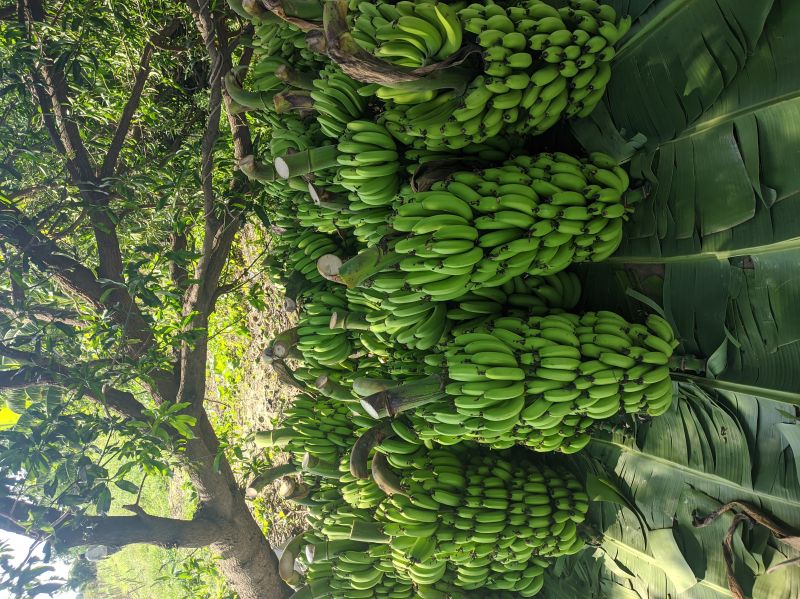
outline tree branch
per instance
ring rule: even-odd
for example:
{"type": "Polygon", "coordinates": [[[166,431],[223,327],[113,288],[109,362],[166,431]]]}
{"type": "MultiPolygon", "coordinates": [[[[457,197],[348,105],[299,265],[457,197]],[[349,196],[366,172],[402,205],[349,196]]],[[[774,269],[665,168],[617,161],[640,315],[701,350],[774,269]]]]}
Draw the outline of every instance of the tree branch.
{"type": "Polygon", "coordinates": [[[28,530],[20,522],[28,521],[30,513],[36,516],[36,522],[56,527],[55,536],[60,546],[66,548],[93,545],[122,546],[139,543],[152,544],[168,548],[182,547],[187,548],[205,547],[221,540],[225,535],[224,524],[201,515],[191,520],[183,520],[153,516],[141,511],[133,516],[89,516],[72,518],[68,512],[37,506],[21,500],[0,495],[0,529],[18,534],[43,538],[51,535],[35,528],[28,530]]]}
{"type": "Polygon", "coordinates": [[[145,407],[129,392],[116,389],[108,385],[104,385],[100,394],[75,379],[75,373],[80,370],[80,366],[69,368],[37,353],[16,349],[0,343],[0,356],[4,356],[25,365],[14,370],[0,370],[0,390],[17,389],[46,386],[74,390],[128,418],[140,421],[146,421],[145,407]]]}
{"type": "Polygon", "coordinates": [[[180,20],[176,17],[145,44],[139,64],[139,69],[136,75],[131,93],[125,105],[108,151],[104,159],[100,172],[100,178],[104,179],[114,175],[118,164],[120,154],[128,134],[133,117],[139,106],[144,88],[150,72],[150,61],[157,46],[172,35],[177,30],[180,20]]]}
{"type": "Polygon", "coordinates": [[[5,303],[0,298],[0,313],[11,318],[28,318],[32,320],[42,320],[51,323],[59,323],[75,327],[79,327],[85,324],[78,316],[75,312],[69,310],[44,306],[27,306],[20,308],[16,308],[5,303]]]}

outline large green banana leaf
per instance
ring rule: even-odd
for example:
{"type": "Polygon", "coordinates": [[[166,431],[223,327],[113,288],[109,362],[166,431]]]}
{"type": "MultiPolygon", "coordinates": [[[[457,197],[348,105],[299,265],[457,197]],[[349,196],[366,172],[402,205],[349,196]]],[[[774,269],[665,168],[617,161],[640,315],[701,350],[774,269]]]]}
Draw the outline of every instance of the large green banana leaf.
{"type": "Polygon", "coordinates": [[[621,15],[629,15],[635,19],[633,26],[618,48],[604,104],[592,117],[576,124],[576,130],[580,138],[595,141],[594,137],[607,131],[616,131],[622,135],[615,140],[632,139],[652,145],[675,138],[692,122],[709,109],[742,68],[760,36],[766,19],[774,0],[616,0],[611,3],[621,15]]]}
{"type": "MultiPolygon", "coordinates": [[[[654,100],[626,122],[626,115],[636,114],[632,107],[618,97],[621,92],[610,88],[606,105],[591,119],[573,124],[577,137],[589,149],[605,149],[622,158],[631,157],[632,175],[652,181],[652,193],[639,207],[626,231],[626,241],[619,255],[634,258],[660,256],[677,258],[700,252],[716,256],[753,254],[776,249],[776,244],[795,245],[800,237],[800,223],[796,217],[800,206],[800,54],[795,46],[800,25],[800,4],[792,0],[776,0],[753,54],[733,80],[701,114],[689,110],[680,128],[673,125],[681,121],[654,100]],[[653,110],[653,126],[648,130],[641,123],[643,112],[653,110]],[[642,133],[648,140],[637,151],[628,141],[642,133]],[[666,123],[660,132],[656,122],[666,123]]],[[[639,48],[641,64],[663,64],[660,48],[639,48]]],[[[675,0],[666,4],[676,10],[683,6],[729,6],[731,2],[682,2],[675,0]]],[[[758,21],[752,14],[751,35],[742,38],[754,42],[758,21]]],[[[764,2],[747,2],[750,10],[770,8],[764,2]]],[[[619,87],[628,85],[630,73],[620,72],[619,87]]],[[[716,91],[714,68],[709,73],[708,87],[716,91]]],[[[692,45],[692,33],[685,32],[684,40],[692,45]]],[[[671,77],[681,79],[681,67],[671,77]]],[[[662,28],[673,31],[666,21],[662,28]]]]}
{"type": "MultiPolygon", "coordinates": [[[[733,517],[726,514],[706,529],[693,527],[694,515],[704,516],[730,500],[747,501],[789,525],[800,528],[800,480],[798,476],[798,445],[791,432],[797,429],[797,421],[787,414],[787,405],[758,397],[724,391],[705,391],[693,383],[681,383],[678,400],[667,414],[637,426],[609,431],[593,440],[582,455],[586,458],[590,490],[598,489],[589,520],[598,534],[595,548],[589,547],[573,558],[558,562],[548,575],[543,598],[623,598],[628,599],[663,598],[720,599],[729,595],[722,552],[722,541],[733,517]]],[[[763,529],[739,529],[733,541],[737,578],[749,596],[758,599],[794,599],[800,595],[800,568],[783,568],[767,575],[768,568],[798,554],[770,537],[763,529]]]]}

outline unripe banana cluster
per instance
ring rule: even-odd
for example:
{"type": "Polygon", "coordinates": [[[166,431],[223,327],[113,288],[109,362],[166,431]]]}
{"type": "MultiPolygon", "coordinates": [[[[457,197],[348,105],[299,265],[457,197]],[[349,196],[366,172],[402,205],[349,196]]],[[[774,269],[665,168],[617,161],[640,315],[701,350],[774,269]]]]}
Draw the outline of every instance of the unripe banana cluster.
{"type": "Polygon", "coordinates": [[[257,64],[266,57],[281,56],[295,66],[311,66],[319,64],[320,57],[306,48],[305,33],[290,23],[253,19],[254,29],[252,43],[256,53],[255,64],[257,64]]]}
{"type": "Polygon", "coordinates": [[[644,412],[657,417],[671,406],[673,391],[668,364],[677,342],[668,323],[658,316],[650,315],[645,325],[629,323],[616,313],[600,311],[583,314],[556,313],[524,319],[501,317],[474,327],[456,328],[444,354],[448,377],[452,381],[445,389],[453,400],[433,403],[419,409],[416,415],[428,423],[427,429],[417,420],[420,438],[454,441],[467,438],[501,449],[520,443],[537,451],[577,452],[589,442],[588,430],[596,421],[607,419],[623,411],[630,413],[644,412]]]}
{"type": "Polygon", "coordinates": [[[338,139],[343,135],[349,122],[361,118],[366,108],[366,99],[357,93],[362,85],[345,75],[339,68],[329,65],[320,71],[319,77],[313,80],[313,90],[310,95],[314,102],[316,120],[320,125],[322,133],[331,138],[338,139]]]}
{"type": "Polygon", "coordinates": [[[516,466],[503,454],[458,448],[426,449],[407,434],[405,439],[389,438],[377,448],[399,472],[400,491],[381,503],[374,517],[384,523],[383,531],[391,537],[392,560],[398,573],[408,575],[416,584],[433,584],[442,579],[449,565],[456,572],[455,584],[462,589],[485,589],[519,592],[523,597],[534,596],[541,588],[548,558],[573,553],[583,546],[576,526],[584,520],[588,505],[588,497],[577,480],[568,473],[527,462],[516,466]]]}
{"type": "Polygon", "coordinates": [[[257,446],[279,448],[300,457],[307,453],[325,464],[338,464],[341,458],[350,448],[355,440],[358,431],[351,421],[350,409],[344,403],[323,398],[316,399],[301,393],[293,401],[283,418],[281,428],[257,433],[256,440],[257,446]]]}
{"type": "Polygon", "coordinates": [[[306,586],[293,595],[293,599],[413,599],[416,595],[411,581],[399,579],[394,573],[391,562],[383,555],[386,550],[384,545],[375,545],[369,546],[364,543],[350,542],[337,553],[328,559],[311,561],[306,572],[306,586]]]}
{"type": "Polygon", "coordinates": [[[341,166],[338,176],[342,186],[356,194],[361,202],[370,206],[386,206],[392,203],[400,188],[399,169],[399,156],[395,142],[383,126],[371,122],[354,120],[347,123],[347,131],[338,146],[340,154],[337,160],[341,166]]]}
{"type": "Polygon", "coordinates": [[[395,4],[384,2],[374,4],[370,2],[359,2],[357,13],[353,20],[352,35],[361,46],[377,56],[397,65],[412,68],[416,68],[444,60],[461,48],[463,31],[462,26],[455,11],[445,3],[424,1],[416,2],[402,1],[395,4]]]}
{"type": "MultiPolygon", "coordinates": [[[[418,143],[432,149],[457,149],[506,133],[541,134],[565,117],[589,115],[602,97],[611,75],[610,61],[615,55],[614,46],[630,27],[630,18],[619,21],[613,8],[590,0],[579,0],[559,9],[541,0],[524,0],[508,7],[493,2],[475,3],[460,10],[458,15],[466,31],[477,36],[477,45],[483,49],[483,74],[473,79],[464,93],[456,89],[414,90],[403,84],[378,89],[376,95],[389,103],[384,117],[388,127],[404,144],[418,143]]],[[[411,49],[407,66],[421,66],[419,50],[411,49]]],[[[387,52],[404,49],[408,42],[393,42],[387,52]]]]}
{"type": "MultiPolygon", "coordinates": [[[[549,275],[559,272],[574,262],[599,261],[611,255],[621,243],[623,218],[627,211],[622,198],[628,186],[628,178],[621,169],[601,167],[598,163],[611,164],[610,157],[596,153],[589,160],[579,160],[563,153],[516,158],[503,166],[476,172],[456,172],[446,181],[438,182],[428,191],[413,194],[397,207],[392,227],[409,235],[392,246],[395,253],[405,255],[396,268],[406,273],[405,286],[413,291],[397,296],[402,301],[424,300],[447,301],[463,295],[464,291],[484,287],[498,287],[522,274],[549,275]]],[[[383,285],[382,275],[376,275],[374,284],[383,285]]],[[[385,275],[395,281],[397,276],[388,271],[385,275]]]]}
{"type": "Polygon", "coordinates": [[[380,502],[386,498],[385,494],[372,479],[360,479],[353,476],[350,471],[349,464],[349,456],[344,455],[339,463],[341,491],[343,499],[349,504],[354,507],[362,509],[373,509],[377,507],[380,502]]]}
{"type": "Polygon", "coordinates": [[[315,231],[311,229],[303,229],[298,232],[289,230],[282,235],[275,236],[278,242],[272,253],[280,255],[282,249],[286,267],[292,270],[302,273],[308,280],[314,282],[323,280],[316,267],[317,260],[323,255],[341,251],[340,247],[332,237],[315,231]]]}
{"type": "Polygon", "coordinates": [[[343,364],[353,352],[354,347],[346,330],[334,328],[330,326],[333,313],[337,310],[347,309],[347,302],[344,289],[334,288],[328,292],[315,293],[313,300],[305,303],[303,311],[298,321],[297,333],[299,338],[295,346],[310,365],[331,368],[344,368],[343,364]]]}
{"type": "Polygon", "coordinates": [[[565,270],[550,276],[518,276],[497,287],[485,287],[477,288],[458,298],[453,303],[458,307],[451,307],[447,313],[447,318],[456,321],[484,321],[501,315],[519,317],[544,315],[556,309],[570,310],[578,304],[581,294],[581,285],[578,276],[565,270]]]}

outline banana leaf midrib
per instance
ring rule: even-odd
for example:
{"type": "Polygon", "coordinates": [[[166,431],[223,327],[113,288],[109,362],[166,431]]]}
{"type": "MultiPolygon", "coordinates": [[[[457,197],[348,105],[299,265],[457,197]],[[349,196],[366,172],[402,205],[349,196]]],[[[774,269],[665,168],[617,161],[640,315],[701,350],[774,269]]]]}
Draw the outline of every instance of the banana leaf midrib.
{"type": "Polygon", "coordinates": [[[758,112],[768,107],[776,106],[785,103],[800,99],[800,90],[793,91],[774,98],[770,98],[739,109],[726,114],[716,116],[705,121],[702,118],[689,127],[679,136],[671,140],[665,141],[658,146],[659,148],[685,140],[697,134],[711,129],[726,122],[733,121],[744,115],[758,112]]]}
{"type": "Polygon", "coordinates": [[[607,262],[620,264],[658,264],[681,263],[700,261],[711,259],[726,260],[737,257],[746,256],[762,255],[779,252],[800,247],[800,236],[767,245],[745,247],[722,251],[703,251],[694,253],[669,256],[633,256],[621,254],[610,257],[607,262]]]}
{"type": "Polygon", "coordinates": [[[682,472],[689,478],[699,478],[706,482],[711,482],[734,490],[741,500],[745,500],[749,498],[763,499],[771,502],[783,504],[795,510],[800,510],[800,501],[795,501],[753,489],[749,489],[733,481],[718,476],[712,473],[701,472],[667,459],[643,452],[626,445],[608,440],[594,438],[590,443],[589,447],[596,445],[605,445],[616,448],[622,451],[682,472]]]}
{"type": "MultiPolygon", "coordinates": [[[[663,571],[658,560],[649,554],[638,550],[628,545],[623,541],[614,537],[607,532],[604,535],[604,544],[607,543],[615,547],[633,555],[637,559],[645,562],[663,571]]],[[[727,597],[731,596],[730,590],[703,579],[697,579],[697,584],[706,587],[727,597]]],[[[610,554],[609,558],[614,559],[610,554]]]]}
{"type": "Polygon", "coordinates": [[[786,391],[753,386],[720,379],[712,379],[705,377],[692,375],[684,373],[673,373],[673,377],[678,380],[684,380],[693,382],[699,386],[754,396],[782,403],[794,405],[800,405],[800,394],[793,393],[786,391]]]}
{"type": "Polygon", "coordinates": [[[671,19],[694,2],[692,0],[682,0],[674,2],[655,17],[649,21],[640,29],[631,35],[629,39],[617,50],[614,60],[614,62],[618,62],[625,58],[627,54],[633,51],[642,41],[647,39],[651,33],[668,24],[671,19]]]}

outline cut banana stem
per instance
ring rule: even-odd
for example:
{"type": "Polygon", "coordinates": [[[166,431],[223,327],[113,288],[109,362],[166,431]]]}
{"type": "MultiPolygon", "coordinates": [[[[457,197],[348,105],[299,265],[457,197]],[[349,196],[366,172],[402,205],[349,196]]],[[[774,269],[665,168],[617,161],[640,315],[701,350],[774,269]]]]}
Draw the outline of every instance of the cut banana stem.
{"type": "Polygon", "coordinates": [[[363,378],[355,378],[352,383],[353,391],[359,396],[364,397],[398,386],[398,381],[391,379],[379,379],[363,378]]]}
{"type": "Polygon", "coordinates": [[[293,586],[297,586],[302,580],[301,574],[295,568],[295,561],[302,551],[304,539],[306,533],[303,532],[290,539],[284,548],[279,561],[279,574],[286,583],[293,586]]]}
{"type": "Polygon", "coordinates": [[[386,544],[390,542],[391,538],[383,532],[383,526],[377,522],[369,522],[354,520],[349,535],[350,540],[374,543],[381,543],[386,544]]]}
{"type": "Polygon", "coordinates": [[[302,469],[306,472],[323,478],[338,479],[342,476],[337,465],[329,463],[323,462],[316,457],[306,453],[302,463],[302,469]]]}
{"type": "Polygon", "coordinates": [[[281,477],[298,473],[300,470],[296,464],[288,463],[283,465],[277,466],[257,476],[250,482],[246,488],[245,493],[247,499],[254,499],[265,487],[281,477]]]}
{"type": "Polygon", "coordinates": [[[340,311],[334,311],[331,315],[331,317],[329,325],[330,329],[355,330],[369,330],[371,325],[366,319],[365,314],[340,311]]]}
{"type": "Polygon", "coordinates": [[[288,356],[289,350],[295,346],[299,339],[297,327],[292,327],[281,332],[273,338],[272,351],[272,356],[279,358],[284,358],[288,356]]]}
{"type": "Polygon", "coordinates": [[[343,539],[324,542],[314,543],[306,546],[305,550],[306,556],[309,562],[319,562],[329,560],[347,551],[364,551],[366,548],[363,542],[343,539]]]}
{"type": "Polygon", "coordinates": [[[260,431],[255,434],[255,442],[257,447],[262,448],[284,448],[288,443],[296,438],[296,433],[291,429],[281,428],[267,431],[260,431]]]}
{"type": "Polygon", "coordinates": [[[273,165],[257,162],[252,154],[242,158],[239,162],[239,169],[251,180],[255,180],[263,182],[271,182],[276,180],[276,174],[273,165]]]}
{"type": "Polygon", "coordinates": [[[349,401],[353,400],[351,393],[345,386],[338,383],[326,375],[321,375],[314,381],[314,386],[326,397],[342,401],[349,401]]]}
{"type": "Polygon", "coordinates": [[[288,500],[302,500],[307,498],[311,492],[311,488],[304,483],[295,481],[291,479],[285,478],[281,482],[277,493],[279,497],[288,500]]]}
{"type": "Polygon", "coordinates": [[[376,393],[361,400],[361,405],[370,416],[377,419],[392,417],[403,412],[420,407],[438,400],[446,396],[444,391],[445,379],[438,375],[431,375],[426,378],[376,393]]]}
{"type": "Polygon", "coordinates": [[[341,284],[345,284],[339,276],[339,272],[344,262],[337,256],[332,254],[327,254],[322,256],[318,259],[316,264],[318,273],[326,279],[341,284]]]}
{"type": "Polygon", "coordinates": [[[339,276],[344,284],[350,288],[357,287],[372,276],[381,271],[400,262],[403,256],[389,250],[383,244],[379,244],[362,251],[352,258],[343,263],[335,274],[339,276]]]}
{"type": "Polygon", "coordinates": [[[356,479],[368,479],[370,476],[370,471],[368,467],[369,456],[373,449],[385,439],[394,436],[394,432],[388,422],[381,422],[374,426],[359,437],[353,446],[350,456],[349,466],[350,472],[356,479]]]}
{"type": "Polygon", "coordinates": [[[337,166],[337,159],[339,155],[339,151],[335,145],[329,145],[316,148],[312,148],[299,152],[278,157],[274,161],[274,167],[279,176],[284,179],[296,177],[320,170],[337,166]]]}
{"type": "Polygon", "coordinates": [[[376,452],[372,459],[371,468],[373,479],[380,489],[389,496],[397,494],[404,495],[406,494],[403,489],[399,477],[392,471],[384,454],[376,452]]]}
{"type": "Polygon", "coordinates": [[[315,74],[299,71],[285,64],[277,66],[274,73],[276,77],[285,83],[294,87],[305,90],[314,90],[313,82],[317,75],[315,74]]]}

